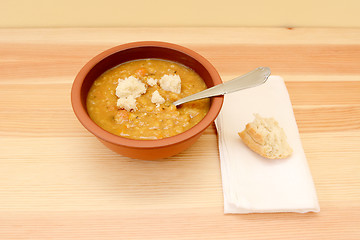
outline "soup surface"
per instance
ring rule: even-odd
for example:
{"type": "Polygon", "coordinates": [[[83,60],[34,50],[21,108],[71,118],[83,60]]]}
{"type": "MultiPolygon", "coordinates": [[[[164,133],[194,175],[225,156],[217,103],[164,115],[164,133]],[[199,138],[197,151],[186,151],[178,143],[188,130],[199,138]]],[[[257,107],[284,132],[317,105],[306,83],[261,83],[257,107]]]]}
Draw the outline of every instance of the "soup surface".
{"type": "Polygon", "coordinates": [[[203,90],[207,88],[204,82],[198,74],[190,68],[174,62],[157,59],[144,59],[124,63],[113,68],[102,74],[93,84],[87,96],[87,108],[89,115],[94,122],[101,127],[111,133],[127,138],[148,140],[155,139],[160,139],[176,135],[185,131],[192,127],[202,120],[209,110],[210,104],[210,99],[204,99],[186,103],[177,108],[172,103],[177,100],[184,97],[203,90]]]}

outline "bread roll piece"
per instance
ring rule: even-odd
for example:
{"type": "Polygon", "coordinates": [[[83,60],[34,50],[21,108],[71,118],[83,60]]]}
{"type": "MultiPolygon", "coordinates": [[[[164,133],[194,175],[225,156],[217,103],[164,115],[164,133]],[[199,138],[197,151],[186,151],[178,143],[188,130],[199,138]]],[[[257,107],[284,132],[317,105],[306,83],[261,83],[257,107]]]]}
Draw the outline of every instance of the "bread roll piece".
{"type": "Polygon", "coordinates": [[[246,145],[252,150],[257,153],[266,158],[273,159],[280,159],[285,158],[291,155],[293,150],[292,149],[287,142],[285,133],[276,120],[272,118],[263,118],[258,114],[254,114],[256,119],[252,122],[247,124],[245,130],[238,133],[241,138],[246,145]]]}

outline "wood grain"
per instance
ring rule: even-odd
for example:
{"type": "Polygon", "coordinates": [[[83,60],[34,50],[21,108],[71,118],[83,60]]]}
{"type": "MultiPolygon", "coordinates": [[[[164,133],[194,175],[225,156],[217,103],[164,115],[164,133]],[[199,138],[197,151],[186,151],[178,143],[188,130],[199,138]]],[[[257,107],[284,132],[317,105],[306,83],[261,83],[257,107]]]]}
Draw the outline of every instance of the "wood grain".
{"type": "Polygon", "coordinates": [[[210,28],[127,28],[83,29],[0,29],[0,239],[282,239],[360,239],[360,29],[336,29],[210,28]],[[193,49],[209,59],[219,71],[224,82],[262,64],[271,67],[274,75],[280,75],[285,79],[294,110],[304,148],[315,183],[321,207],[321,213],[299,214],[292,213],[270,214],[224,215],[216,131],[213,124],[193,147],[174,157],[160,161],[143,161],[126,158],[116,154],[107,149],[82,127],[73,114],[70,101],[71,84],[78,71],[89,59],[107,48],[123,43],[137,40],[157,40],[173,42],[193,49]]]}

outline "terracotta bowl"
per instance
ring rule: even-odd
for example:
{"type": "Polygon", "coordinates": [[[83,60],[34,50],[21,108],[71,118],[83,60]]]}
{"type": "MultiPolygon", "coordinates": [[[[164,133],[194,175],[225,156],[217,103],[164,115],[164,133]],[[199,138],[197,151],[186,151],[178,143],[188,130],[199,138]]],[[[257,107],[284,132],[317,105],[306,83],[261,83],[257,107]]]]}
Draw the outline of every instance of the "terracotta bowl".
{"type": "Polygon", "coordinates": [[[78,119],[87,130],[93,134],[106,146],[110,149],[124,156],[138,159],[151,160],[164,158],[172,156],[190,147],[200,136],[209,125],[211,125],[219,113],[223,103],[223,96],[215,97],[211,98],[211,105],[208,114],[196,125],[190,129],[180,134],[167,138],[156,140],[135,140],[117,136],[104,130],[92,121],[87,112],[86,104],[86,100],[88,92],[95,79],[107,70],[125,62],[138,59],[155,58],[177,62],[189,67],[198,73],[209,87],[222,83],[220,76],[214,67],[203,57],[191,50],[181,46],[169,43],[149,41],[147,42],[136,42],[120,45],[107,50],[94,57],[80,70],[73,83],[71,94],[71,101],[74,112],[78,119]]]}

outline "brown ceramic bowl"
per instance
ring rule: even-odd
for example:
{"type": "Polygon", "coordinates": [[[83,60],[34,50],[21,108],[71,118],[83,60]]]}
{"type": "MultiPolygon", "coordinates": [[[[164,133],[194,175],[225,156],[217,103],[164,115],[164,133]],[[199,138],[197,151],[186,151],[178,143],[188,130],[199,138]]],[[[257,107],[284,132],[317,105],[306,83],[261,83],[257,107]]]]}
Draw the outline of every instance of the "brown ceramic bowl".
{"type": "Polygon", "coordinates": [[[220,76],[214,67],[203,57],[191,50],[181,46],[169,43],[149,41],[147,42],[136,42],[120,45],[107,50],[94,57],[82,68],[76,77],[73,84],[71,94],[72,107],[78,119],[86,129],[96,136],[102,143],[110,149],[124,156],[139,159],[151,160],[169,157],[174,155],[190,147],[200,136],[209,125],[211,125],[219,113],[223,103],[223,96],[215,97],[211,98],[211,105],[208,114],[196,125],[190,129],[180,134],[167,138],[156,140],[135,140],[117,136],[104,130],[93,122],[87,113],[86,100],[88,92],[95,79],[107,70],[125,62],[138,59],[155,58],[177,62],[189,67],[198,73],[209,87],[222,83],[220,76]]]}

